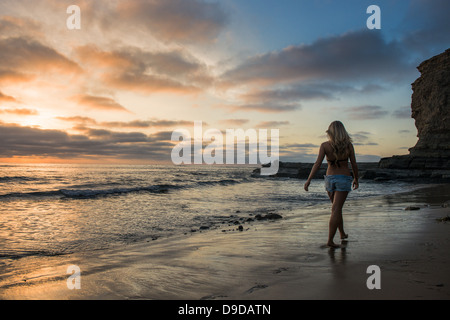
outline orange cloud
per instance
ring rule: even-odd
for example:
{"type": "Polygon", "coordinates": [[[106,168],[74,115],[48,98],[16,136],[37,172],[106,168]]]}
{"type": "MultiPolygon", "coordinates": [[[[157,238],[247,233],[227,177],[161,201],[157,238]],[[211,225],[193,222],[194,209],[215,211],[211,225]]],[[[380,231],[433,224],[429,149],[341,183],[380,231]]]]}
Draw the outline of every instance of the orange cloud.
{"type": "Polygon", "coordinates": [[[94,45],[87,45],[76,48],[76,53],[83,63],[87,64],[89,67],[102,68],[112,68],[125,69],[129,68],[134,64],[129,59],[121,55],[116,52],[110,52],[104,51],[100,49],[94,45]]]}
{"type": "Polygon", "coordinates": [[[105,75],[104,79],[108,85],[111,85],[117,88],[132,91],[140,92],[146,94],[151,94],[157,92],[165,92],[183,94],[196,93],[200,91],[200,88],[194,86],[186,85],[176,81],[158,76],[139,73],[125,73],[117,75],[111,74],[105,75]]]}
{"type": "Polygon", "coordinates": [[[144,29],[164,42],[203,43],[213,42],[218,36],[228,21],[228,15],[219,3],[213,3],[200,0],[152,0],[148,1],[132,0],[120,1],[116,9],[119,19],[131,22],[141,30],[144,29]]]}
{"type": "Polygon", "coordinates": [[[33,115],[37,115],[39,114],[37,110],[31,109],[26,109],[22,108],[24,109],[7,109],[1,110],[0,108],[0,113],[13,114],[24,116],[33,115]]]}
{"type": "Polygon", "coordinates": [[[227,109],[231,112],[237,112],[241,111],[245,112],[254,111],[264,113],[278,113],[294,111],[301,109],[300,105],[294,104],[273,104],[267,103],[269,104],[260,103],[262,104],[228,104],[216,105],[216,107],[221,108],[227,109]]]}
{"type": "Polygon", "coordinates": [[[2,16],[0,19],[0,38],[7,37],[17,37],[24,36],[43,37],[41,29],[41,25],[39,22],[29,18],[9,16],[2,16]]]}
{"type": "Polygon", "coordinates": [[[97,75],[101,82],[111,87],[131,91],[147,94],[158,92],[168,92],[182,94],[199,93],[204,86],[211,84],[213,76],[209,75],[208,68],[201,62],[184,50],[156,51],[146,51],[136,47],[126,47],[119,50],[106,51],[100,49],[92,45],[80,47],[76,49],[77,56],[90,74],[97,75]]]}
{"type": "Polygon", "coordinates": [[[161,119],[145,120],[135,120],[126,122],[122,121],[106,122],[98,122],[94,119],[89,117],[77,116],[71,117],[55,117],[58,119],[63,121],[72,122],[78,124],[77,128],[81,131],[88,129],[85,125],[90,125],[109,128],[164,128],[180,126],[191,126],[193,121],[179,120],[165,120],[161,119]]]}
{"type": "Polygon", "coordinates": [[[0,40],[0,72],[11,71],[18,73],[43,72],[56,71],[59,73],[77,73],[81,71],[81,68],[74,62],[70,60],[55,50],[36,41],[25,38],[8,38],[0,40]]]}
{"type": "Polygon", "coordinates": [[[87,95],[79,95],[72,98],[76,101],[76,102],[80,104],[93,109],[102,110],[116,111],[120,111],[131,112],[111,98],[87,95]]]}
{"type": "Polygon", "coordinates": [[[0,91],[0,102],[16,102],[17,100],[15,98],[4,94],[0,91]]]}
{"type": "Polygon", "coordinates": [[[34,79],[35,77],[34,75],[26,74],[16,71],[8,69],[2,69],[1,66],[1,61],[0,63],[0,83],[3,84],[15,84],[30,81],[34,79]]]}

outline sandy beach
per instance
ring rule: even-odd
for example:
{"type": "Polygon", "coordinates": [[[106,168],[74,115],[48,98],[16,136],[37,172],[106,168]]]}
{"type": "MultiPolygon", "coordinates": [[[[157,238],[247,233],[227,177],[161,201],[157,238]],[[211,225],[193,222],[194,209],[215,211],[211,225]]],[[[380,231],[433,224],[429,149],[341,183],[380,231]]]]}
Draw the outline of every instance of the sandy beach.
{"type": "Polygon", "coordinates": [[[10,261],[3,267],[5,271],[0,281],[0,298],[9,300],[22,299],[147,299],[170,300],[174,299],[271,300],[315,299],[450,299],[449,250],[450,222],[438,221],[450,214],[450,208],[441,206],[450,194],[448,185],[419,190],[412,193],[355,200],[349,199],[344,209],[345,227],[350,236],[340,249],[324,248],[328,224],[328,206],[323,205],[299,210],[311,210],[311,218],[306,221],[293,215],[279,220],[244,223],[242,232],[233,225],[224,225],[219,228],[191,233],[84,254],[73,254],[43,257],[27,257],[10,261]],[[380,289],[368,289],[366,282],[371,275],[366,271],[371,264],[380,267],[380,289]],[[69,290],[67,284],[71,274],[66,271],[71,264],[80,267],[80,289],[69,290]],[[408,206],[417,210],[405,210],[408,206]]]}

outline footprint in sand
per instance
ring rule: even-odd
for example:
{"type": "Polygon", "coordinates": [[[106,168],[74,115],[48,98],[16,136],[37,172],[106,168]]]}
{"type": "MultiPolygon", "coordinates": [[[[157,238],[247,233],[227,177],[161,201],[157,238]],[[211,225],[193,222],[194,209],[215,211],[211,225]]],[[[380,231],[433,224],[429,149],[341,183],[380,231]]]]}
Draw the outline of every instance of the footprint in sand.
{"type": "Polygon", "coordinates": [[[250,294],[257,290],[263,289],[268,287],[268,285],[263,284],[259,284],[255,286],[246,291],[245,290],[245,294],[250,294]]]}
{"type": "Polygon", "coordinates": [[[212,295],[205,296],[199,299],[202,300],[208,300],[223,299],[228,297],[225,295],[216,295],[212,294],[212,295]]]}
{"type": "Polygon", "coordinates": [[[273,274],[278,274],[284,271],[286,271],[289,269],[285,267],[281,267],[273,271],[273,274]]]}

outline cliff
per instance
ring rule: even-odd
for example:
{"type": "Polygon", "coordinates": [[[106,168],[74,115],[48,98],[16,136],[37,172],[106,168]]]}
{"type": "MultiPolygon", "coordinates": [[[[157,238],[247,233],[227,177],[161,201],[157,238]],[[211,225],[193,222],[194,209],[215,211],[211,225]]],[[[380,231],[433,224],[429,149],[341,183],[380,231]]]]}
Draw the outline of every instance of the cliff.
{"type": "Polygon", "coordinates": [[[418,142],[415,146],[409,149],[409,155],[399,156],[395,156],[381,159],[378,166],[383,169],[398,169],[403,170],[407,169],[421,172],[422,176],[429,178],[450,178],[450,48],[446,51],[423,62],[419,65],[418,69],[422,75],[412,84],[413,92],[411,106],[412,116],[415,120],[415,125],[417,129],[418,142]]]}

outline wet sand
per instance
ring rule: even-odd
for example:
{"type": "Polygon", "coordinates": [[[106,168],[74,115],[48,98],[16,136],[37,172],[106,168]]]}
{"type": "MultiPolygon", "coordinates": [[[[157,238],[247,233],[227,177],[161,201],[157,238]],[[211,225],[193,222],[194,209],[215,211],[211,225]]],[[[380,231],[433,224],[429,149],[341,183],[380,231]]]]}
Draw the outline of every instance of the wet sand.
{"type": "Polygon", "coordinates": [[[345,227],[349,237],[340,249],[324,248],[328,230],[328,204],[298,210],[311,210],[311,217],[306,220],[293,214],[280,220],[243,224],[244,230],[239,232],[236,226],[228,226],[115,248],[84,253],[47,257],[28,257],[10,261],[2,267],[3,273],[0,279],[0,299],[149,299],[170,300],[174,299],[257,300],[330,299],[450,299],[450,222],[439,222],[435,220],[450,215],[450,209],[440,205],[450,198],[449,185],[406,194],[347,201],[344,210],[345,227]],[[81,273],[81,288],[69,290],[67,284],[70,275],[66,269],[72,265],[79,266],[81,273]],[[381,289],[368,289],[366,282],[370,275],[366,269],[373,264],[379,266],[381,289]],[[416,207],[420,210],[404,210],[409,206],[416,207]]]}

